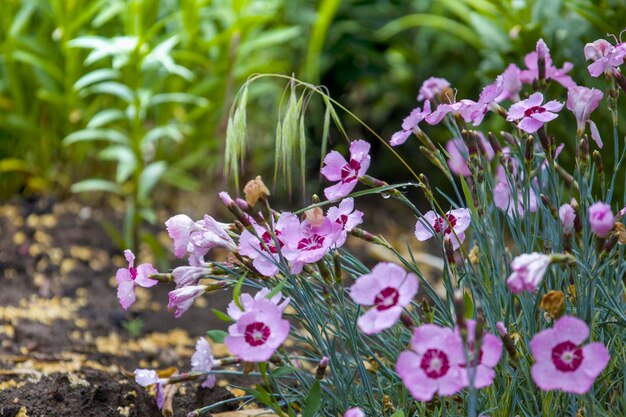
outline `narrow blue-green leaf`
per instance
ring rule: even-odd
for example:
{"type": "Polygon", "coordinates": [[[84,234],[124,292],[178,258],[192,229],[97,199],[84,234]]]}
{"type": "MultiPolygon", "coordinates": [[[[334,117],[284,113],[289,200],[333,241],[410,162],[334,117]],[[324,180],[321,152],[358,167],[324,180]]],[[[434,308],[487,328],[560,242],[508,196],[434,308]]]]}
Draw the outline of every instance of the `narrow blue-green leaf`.
{"type": "Polygon", "coordinates": [[[156,185],[167,168],[167,163],[164,161],[158,161],[150,164],[143,170],[139,176],[138,183],[138,199],[141,201],[147,201],[150,193],[156,185]]]}
{"type": "Polygon", "coordinates": [[[91,141],[105,141],[122,144],[129,144],[129,139],[125,134],[119,131],[111,129],[84,129],[72,133],[63,139],[62,143],[65,147],[78,142],[91,141]]]}
{"type": "Polygon", "coordinates": [[[120,72],[114,69],[108,68],[102,68],[90,72],[84,75],[75,82],[73,88],[78,91],[90,85],[101,82],[107,80],[112,80],[116,79],[120,76],[120,72]]]}
{"type": "Polygon", "coordinates": [[[121,194],[121,187],[117,184],[110,181],[99,179],[88,179],[76,183],[72,185],[70,189],[73,193],[90,192],[109,192],[117,194],[121,194]]]}

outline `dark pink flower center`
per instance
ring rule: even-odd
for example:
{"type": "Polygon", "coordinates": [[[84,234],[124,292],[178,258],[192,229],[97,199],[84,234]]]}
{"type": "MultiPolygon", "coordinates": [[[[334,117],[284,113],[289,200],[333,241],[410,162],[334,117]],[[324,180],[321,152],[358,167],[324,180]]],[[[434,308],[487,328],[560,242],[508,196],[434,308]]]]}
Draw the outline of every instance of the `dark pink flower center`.
{"type": "Polygon", "coordinates": [[[255,322],[247,325],[244,334],[245,341],[250,345],[256,347],[264,344],[268,339],[271,333],[270,328],[263,323],[259,322],[255,322]]]}
{"type": "Polygon", "coordinates": [[[313,250],[319,249],[323,247],[324,237],[318,234],[314,234],[314,235],[304,238],[299,241],[297,246],[298,250],[308,251],[313,250]]]}
{"type": "Polygon", "coordinates": [[[436,349],[428,349],[422,357],[421,361],[420,366],[425,373],[429,378],[436,379],[446,375],[450,367],[448,357],[443,351],[436,349]]]}
{"type": "Polygon", "coordinates": [[[572,372],[578,369],[584,358],[583,351],[570,341],[566,341],[555,346],[552,350],[552,361],[557,369],[563,372],[572,372]]]}
{"type": "Polygon", "coordinates": [[[526,109],[524,113],[525,117],[529,117],[537,113],[542,113],[546,111],[546,110],[544,107],[540,106],[534,106],[527,109],[526,109]]]}
{"type": "Polygon", "coordinates": [[[391,287],[387,287],[378,293],[374,299],[374,303],[378,311],[383,311],[395,306],[397,303],[399,298],[399,294],[396,288],[391,287]]]}
{"type": "Polygon", "coordinates": [[[136,280],[138,274],[137,269],[133,267],[129,267],[128,269],[132,280],[136,280]]]}
{"type": "Polygon", "coordinates": [[[439,217],[434,221],[433,227],[436,233],[440,233],[443,229],[444,234],[451,234],[451,228],[454,228],[456,226],[457,220],[455,216],[451,214],[446,214],[447,221],[443,217],[439,217]]]}
{"type": "Polygon", "coordinates": [[[351,182],[357,180],[359,171],[361,167],[360,163],[352,158],[349,163],[344,165],[341,170],[341,182],[346,183],[351,182]]]}
{"type": "MultiPolygon", "coordinates": [[[[278,253],[274,240],[270,233],[267,230],[261,237],[265,245],[259,243],[261,250],[267,252],[266,247],[270,252],[274,254],[278,253]]],[[[285,245],[279,237],[281,233],[278,229],[275,232],[276,237],[276,241],[278,241],[279,247],[281,248],[285,245]]]]}
{"type": "Polygon", "coordinates": [[[345,227],[346,224],[348,220],[348,216],[344,214],[343,213],[340,217],[335,220],[335,222],[345,227]]]}

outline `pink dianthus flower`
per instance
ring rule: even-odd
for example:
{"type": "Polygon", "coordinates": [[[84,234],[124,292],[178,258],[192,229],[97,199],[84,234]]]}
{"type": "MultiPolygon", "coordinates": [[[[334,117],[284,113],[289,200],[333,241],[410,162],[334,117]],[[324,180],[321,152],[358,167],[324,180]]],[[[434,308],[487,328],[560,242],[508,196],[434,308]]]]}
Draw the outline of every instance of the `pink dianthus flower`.
{"type": "Polygon", "coordinates": [[[418,291],[419,284],[415,274],[408,273],[398,265],[391,263],[379,263],[372,269],[371,273],[363,275],[350,287],[350,297],[357,303],[364,306],[373,306],[366,313],[359,318],[357,323],[361,331],[367,334],[375,334],[391,327],[398,321],[403,310],[411,301],[418,291]]]}
{"type": "Polygon", "coordinates": [[[411,111],[411,112],[403,121],[401,130],[393,134],[389,144],[392,146],[397,146],[402,145],[415,130],[419,129],[418,124],[424,120],[431,112],[430,102],[426,101],[423,106],[423,110],[418,107],[411,111]]]}
{"type": "Polygon", "coordinates": [[[269,360],[277,349],[282,345],[289,335],[290,325],[288,321],[282,318],[282,311],[277,305],[266,299],[262,299],[254,302],[250,307],[249,311],[240,316],[236,323],[229,326],[229,335],[225,338],[224,342],[230,353],[247,362],[263,362],[269,360]]]}
{"type": "MultiPolygon", "coordinates": [[[[477,390],[491,385],[495,376],[494,368],[497,364],[501,356],[502,350],[502,343],[499,338],[490,333],[484,333],[481,342],[480,351],[476,352],[475,346],[476,334],[475,336],[476,324],[475,320],[466,319],[467,337],[467,351],[469,362],[467,366],[468,386],[469,384],[469,373],[473,371],[474,375],[473,385],[477,390]]],[[[458,327],[456,332],[460,335],[458,327]]]]}
{"type": "Polygon", "coordinates": [[[471,222],[471,217],[469,209],[463,208],[451,210],[445,214],[445,218],[441,217],[433,211],[426,212],[424,216],[417,221],[415,229],[415,236],[420,241],[424,241],[429,239],[434,236],[433,231],[438,234],[443,232],[443,238],[451,241],[453,249],[456,251],[464,240],[465,236],[464,232],[469,226],[471,222]]]}
{"type": "Polygon", "coordinates": [[[359,210],[354,209],[354,198],[346,198],[341,201],[338,207],[330,207],[327,212],[327,217],[328,219],[341,225],[342,229],[335,242],[335,247],[341,247],[345,243],[348,232],[363,222],[363,212],[359,210]]]}
{"type": "Polygon", "coordinates": [[[464,349],[461,337],[450,329],[431,324],[426,324],[415,329],[411,342],[411,350],[403,351],[399,356],[396,366],[396,371],[413,397],[420,401],[430,401],[436,392],[441,396],[450,396],[458,392],[466,386],[467,377],[466,377],[464,349]]]}
{"type": "Polygon", "coordinates": [[[350,148],[350,158],[349,163],[338,151],[332,151],[325,156],[324,161],[324,165],[320,171],[323,176],[330,181],[339,181],[335,185],[325,188],[324,193],[327,199],[332,200],[344,197],[352,192],[358,182],[358,178],[365,175],[370,165],[370,155],[369,157],[370,144],[363,140],[356,140],[351,143],[350,148]]]}
{"type": "Polygon", "coordinates": [[[606,366],[610,359],[610,354],[604,345],[598,341],[582,346],[582,343],[589,337],[589,328],[585,322],[577,318],[569,316],[565,316],[556,321],[552,328],[540,332],[534,336],[530,343],[532,353],[536,361],[531,370],[532,378],[539,388],[545,391],[559,390],[575,394],[584,394],[590,390],[596,378],[606,366]]]}
{"type": "Polygon", "coordinates": [[[520,120],[518,127],[528,133],[534,133],[546,123],[559,117],[556,113],[562,109],[563,104],[555,100],[550,101],[542,105],[543,99],[543,95],[538,92],[533,94],[527,99],[514,104],[510,107],[507,120],[510,121],[520,120]]]}
{"type": "Polygon", "coordinates": [[[588,213],[589,223],[593,232],[600,237],[605,237],[612,229],[615,223],[615,218],[609,205],[603,202],[597,202],[589,207],[588,213]]]}
{"type": "Polygon", "coordinates": [[[591,135],[599,148],[604,147],[596,124],[590,118],[590,114],[597,108],[603,96],[602,92],[599,89],[574,86],[568,90],[568,96],[566,104],[567,108],[574,113],[577,121],[577,130],[579,135],[583,134],[587,123],[590,125],[591,135]]]}
{"type": "Polygon", "coordinates": [[[516,257],[511,264],[512,273],[507,280],[507,284],[512,292],[517,294],[523,291],[533,291],[537,290],[542,281],[547,269],[551,262],[550,256],[540,253],[535,252],[528,254],[523,254],[516,257]]]}
{"type": "Polygon", "coordinates": [[[165,380],[160,379],[156,371],[148,369],[137,369],[134,371],[135,379],[136,383],[144,387],[155,385],[156,393],[156,400],[158,408],[162,409],[165,400],[165,396],[163,388],[163,384],[165,380]]]}
{"type": "Polygon", "coordinates": [[[420,87],[419,92],[417,99],[419,101],[436,99],[438,95],[442,93],[444,89],[450,86],[450,83],[446,79],[442,78],[434,77],[430,77],[424,81],[420,87]]]}
{"type": "MultiPolygon", "coordinates": [[[[215,362],[209,342],[203,337],[198,339],[195,347],[195,351],[191,358],[192,372],[210,372],[215,366],[215,362]]],[[[214,374],[209,374],[201,385],[202,387],[209,388],[215,387],[216,377],[214,374]]]]}
{"type": "Polygon", "coordinates": [[[126,310],[136,301],[135,290],[137,285],[147,288],[157,285],[158,281],[149,278],[149,275],[159,273],[151,264],[145,263],[140,265],[136,268],[134,268],[135,255],[128,249],[123,252],[129,265],[128,268],[121,268],[117,270],[116,276],[116,280],[118,287],[117,292],[117,296],[121,305],[126,310]]]}

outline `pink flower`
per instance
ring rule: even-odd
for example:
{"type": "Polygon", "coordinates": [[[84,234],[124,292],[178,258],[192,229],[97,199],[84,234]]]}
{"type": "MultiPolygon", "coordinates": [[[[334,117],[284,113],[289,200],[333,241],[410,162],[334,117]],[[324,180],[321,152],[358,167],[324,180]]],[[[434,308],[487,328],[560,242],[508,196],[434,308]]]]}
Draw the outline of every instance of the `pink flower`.
{"type": "Polygon", "coordinates": [[[247,362],[263,362],[269,360],[276,350],[287,339],[290,329],[290,325],[288,321],[282,318],[282,311],[277,305],[266,299],[261,299],[252,304],[249,311],[242,315],[237,322],[229,327],[229,333],[224,342],[229,352],[247,362]]]}
{"type": "Polygon", "coordinates": [[[263,243],[254,234],[247,230],[241,233],[239,244],[239,253],[252,259],[253,265],[259,272],[265,276],[273,276],[277,274],[279,270],[278,265],[280,261],[279,250],[283,257],[288,261],[292,261],[296,259],[298,255],[297,251],[293,250],[290,246],[286,246],[282,234],[285,233],[289,234],[298,233],[300,227],[300,223],[297,217],[292,213],[282,212],[274,227],[276,238],[275,240],[270,232],[257,224],[253,224],[256,234],[262,239],[263,243]]]}
{"type": "Polygon", "coordinates": [[[340,224],[342,227],[341,233],[335,242],[336,247],[341,247],[346,242],[347,234],[355,227],[363,222],[363,212],[354,209],[354,198],[346,198],[341,201],[338,207],[330,207],[327,212],[327,218],[331,221],[340,224]]]}
{"type": "MultiPolygon", "coordinates": [[[[469,151],[464,141],[460,137],[447,142],[445,148],[449,155],[448,165],[452,173],[458,176],[462,175],[467,177],[472,175],[472,174],[467,164],[467,160],[469,159],[469,151]]],[[[488,161],[491,161],[495,155],[494,150],[481,132],[479,132],[480,142],[480,147],[488,161]]]]}
{"type": "Polygon", "coordinates": [[[478,102],[466,109],[464,113],[462,113],[465,120],[469,121],[471,120],[474,126],[480,125],[488,110],[490,110],[494,104],[496,99],[503,93],[503,77],[498,76],[495,81],[495,82],[483,88],[479,98],[478,102]]]}
{"type": "Polygon", "coordinates": [[[535,252],[528,254],[523,254],[516,257],[511,264],[512,273],[507,280],[507,284],[513,293],[518,294],[523,291],[533,291],[537,290],[542,281],[547,269],[551,262],[550,256],[535,252]]]}
{"type": "Polygon", "coordinates": [[[415,329],[411,342],[412,351],[408,350],[401,353],[396,364],[396,371],[414,398],[420,401],[430,401],[436,392],[441,396],[450,396],[464,388],[467,377],[463,366],[465,361],[462,339],[450,329],[441,327],[431,324],[426,324],[415,329]]]}
{"type": "Polygon", "coordinates": [[[573,112],[577,121],[577,129],[579,134],[583,133],[585,130],[586,123],[589,123],[591,131],[591,135],[599,148],[604,147],[596,125],[593,121],[590,120],[590,115],[598,106],[603,96],[602,92],[599,89],[574,86],[568,90],[567,108],[573,112]]]}
{"type": "Polygon", "coordinates": [[[413,110],[404,120],[402,124],[402,130],[399,131],[393,134],[390,142],[391,146],[397,146],[402,145],[415,130],[418,129],[418,124],[424,120],[431,112],[430,102],[427,100],[424,105],[422,110],[418,107],[413,110]]]}
{"type": "Polygon", "coordinates": [[[419,94],[417,97],[418,101],[428,100],[432,100],[442,93],[444,89],[450,86],[450,83],[444,78],[431,77],[424,81],[419,90],[419,94]]]}
{"type": "Polygon", "coordinates": [[[464,231],[468,228],[471,222],[471,218],[469,209],[463,208],[449,211],[445,214],[445,218],[439,216],[433,211],[426,212],[423,217],[417,221],[415,229],[415,236],[420,241],[424,241],[429,239],[434,236],[432,230],[438,234],[443,232],[444,239],[450,239],[454,250],[459,248],[465,237],[464,231]]]}
{"type": "Polygon", "coordinates": [[[344,416],[345,417],[366,417],[364,412],[358,407],[354,407],[345,411],[344,416]]]}
{"type": "Polygon", "coordinates": [[[182,266],[174,269],[172,272],[173,279],[176,285],[176,289],[190,285],[196,285],[200,279],[208,275],[210,275],[211,271],[210,269],[202,267],[188,266],[182,266]]]}
{"type": "Polygon", "coordinates": [[[213,218],[205,214],[204,218],[196,223],[197,227],[190,233],[187,251],[199,257],[203,257],[211,248],[220,247],[232,251],[236,251],[236,246],[233,240],[226,231],[230,225],[218,222],[213,218]]]}
{"type": "Polygon", "coordinates": [[[559,209],[559,216],[562,223],[563,229],[566,232],[571,232],[574,227],[574,223],[576,216],[574,208],[569,204],[563,204],[559,209]]]}
{"type": "MultiPolygon", "coordinates": [[[[520,78],[521,70],[514,64],[510,64],[501,75],[502,79],[502,92],[493,100],[498,103],[504,101],[504,100],[519,101],[519,94],[522,88],[522,82],[520,78]]],[[[497,83],[497,81],[493,83],[497,83]]]]}
{"type": "Polygon", "coordinates": [[[429,115],[425,119],[428,124],[433,125],[440,123],[443,118],[449,113],[456,115],[461,115],[466,122],[471,121],[470,115],[477,103],[471,100],[463,99],[462,101],[446,104],[448,103],[439,104],[437,108],[429,115]]]}
{"type": "Polygon", "coordinates": [[[242,308],[241,308],[233,301],[230,302],[227,308],[227,313],[233,320],[237,321],[241,316],[250,311],[255,302],[261,300],[268,300],[277,306],[281,312],[287,307],[290,301],[290,298],[286,298],[281,304],[282,294],[280,291],[271,298],[266,297],[272,292],[267,288],[263,288],[255,294],[254,298],[249,294],[245,293],[240,296],[239,302],[242,308]]]}
{"type": "Polygon", "coordinates": [[[304,265],[316,262],[322,259],[329,251],[332,246],[342,233],[342,225],[325,217],[320,227],[314,227],[306,220],[302,222],[299,229],[290,229],[282,234],[287,245],[298,254],[292,263],[292,273],[300,273],[304,265]]]}
{"type": "Polygon", "coordinates": [[[196,299],[202,295],[208,287],[204,285],[187,285],[189,286],[182,287],[169,292],[169,296],[168,309],[175,309],[174,318],[179,318],[189,309],[196,299]]]}
{"type": "Polygon", "coordinates": [[[503,337],[507,335],[508,333],[507,329],[504,323],[502,322],[497,322],[496,325],[496,327],[500,336],[503,337]]]}
{"type": "Polygon", "coordinates": [[[511,106],[507,120],[510,121],[520,120],[518,127],[528,133],[534,133],[546,123],[558,117],[556,113],[562,109],[563,104],[555,100],[547,102],[545,105],[542,105],[543,99],[543,95],[538,92],[533,94],[527,99],[515,104],[511,106]]]}
{"type": "MultiPolygon", "coordinates": [[[[215,366],[215,362],[209,342],[203,336],[197,340],[195,351],[191,358],[192,372],[210,372],[215,366]]],[[[201,385],[202,387],[209,388],[215,387],[216,377],[214,374],[209,374],[201,385]]]]}
{"type": "Polygon", "coordinates": [[[117,270],[116,279],[118,287],[117,294],[120,304],[126,310],[135,302],[136,298],[135,293],[135,289],[137,285],[147,288],[157,285],[158,281],[149,278],[149,275],[159,273],[151,264],[144,263],[134,269],[134,263],[135,257],[131,250],[125,250],[124,254],[129,266],[128,268],[121,268],[117,270]]]}
{"type": "MultiPolygon", "coordinates": [[[[490,333],[484,333],[482,337],[482,342],[480,348],[480,352],[475,352],[475,337],[476,321],[469,319],[466,320],[467,332],[467,351],[469,362],[468,368],[474,373],[474,378],[473,385],[477,390],[491,385],[495,376],[495,372],[493,369],[497,364],[501,356],[502,350],[502,343],[497,337],[490,333]]],[[[458,327],[456,333],[460,336],[458,327]]],[[[469,374],[467,384],[469,385],[469,374]]]]}
{"type": "Polygon", "coordinates": [[[592,231],[600,237],[605,237],[612,229],[615,223],[615,218],[609,205],[603,202],[597,202],[589,207],[588,214],[589,221],[592,231]]]}
{"type": "Polygon", "coordinates": [[[364,306],[374,306],[359,318],[357,323],[361,331],[366,334],[375,334],[391,327],[398,321],[403,310],[411,301],[416,294],[419,286],[417,276],[407,272],[398,265],[391,263],[379,263],[372,269],[371,273],[362,276],[350,287],[350,296],[357,303],[364,306]]]}
{"type": "Polygon", "coordinates": [[[343,156],[336,151],[331,151],[324,159],[324,165],[320,171],[323,176],[330,181],[339,181],[338,183],[325,189],[324,193],[327,199],[332,200],[344,197],[352,191],[358,182],[358,178],[364,176],[368,169],[370,164],[370,158],[369,154],[370,146],[368,142],[361,140],[356,140],[350,144],[350,162],[346,161],[343,156]]]}
{"type": "Polygon", "coordinates": [[[189,217],[180,213],[168,219],[165,223],[169,235],[174,242],[174,254],[179,258],[185,256],[189,242],[189,237],[191,233],[196,227],[196,223],[189,217]]]}
{"type": "Polygon", "coordinates": [[[536,362],[532,367],[531,372],[535,384],[544,391],[559,390],[575,394],[584,394],[590,390],[596,378],[606,366],[610,359],[610,354],[604,345],[599,342],[590,343],[584,346],[580,345],[589,337],[589,329],[585,322],[577,318],[569,316],[564,316],[554,323],[553,328],[542,331],[535,335],[530,343],[531,350],[536,362]]]}
{"type": "MultiPolygon", "coordinates": [[[[499,180],[493,190],[493,195],[495,206],[506,212],[509,217],[514,217],[514,215],[523,216],[526,208],[524,206],[524,196],[521,190],[517,189],[517,205],[512,193],[509,184],[506,179],[502,180],[499,180]]],[[[531,189],[529,190],[528,205],[527,209],[532,213],[536,212],[537,208],[537,198],[535,192],[531,189]]]]}
{"type": "Polygon", "coordinates": [[[136,383],[142,386],[146,387],[151,385],[155,385],[156,391],[156,399],[158,408],[162,409],[165,399],[165,395],[163,390],[163,386],[164,380],[159,379],[157,372],[153,370],[147,369],[137,369],[134,371],[135,379],[136,383]]]}
{"type": "Polygon", "coordinates": [[[588,66],[588,71],[593,77],[597,77],[606,72],[610,73],[615,69],[624,63],[626,56],[626,43],[620,42],[614,46],[604,39],[600,39],[591,43],[587,43],[584,48],[585,59],[595,61],[588,66]]]}
{"type": "Polygon", "coordinates": [[[566,74],[573,68],[573,64],[569,62],[565,62],[562,68],[558,69],[554,66],[547,46],[543,40],[539,39],[536,46],[536,50],[526,55],[524,61],[528,69],[521,71],[520,78],[522,82],[531,84],[538,79],[538,57],[543,56],[545,64],[545,76],[546,80],[554,80],[566,88],[570,88],[576,85],[572,78],[566,74]]]}

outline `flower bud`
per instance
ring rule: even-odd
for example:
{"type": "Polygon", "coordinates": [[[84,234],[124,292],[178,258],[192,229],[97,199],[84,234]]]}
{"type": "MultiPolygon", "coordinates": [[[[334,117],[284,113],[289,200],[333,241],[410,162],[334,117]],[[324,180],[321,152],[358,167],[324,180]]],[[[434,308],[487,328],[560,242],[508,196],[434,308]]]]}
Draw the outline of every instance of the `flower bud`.
{"type": "Polygon", "coordinates": [[[559,218],[559,214],[556,209],[556,207],[555,207],[547,196],[543,194],[540,194],[540,197],[543,203],[550,211],[554,219],[558,219],[559,218]]]}
{"type": "Polygon", "coordinates": [[[245,186],[243,191],[247,202],[252,206],[256,205],[257,201],[265,200],[270,194],[270,192],[263,182],[261,176],[258,176],[254,179],[249,181],[245,186]]]}
{"type": "Polygon", "coordinates": [[[589,157],[589,146],[587,138],[585,134],[578,143],[577,150],[577,161],[579,166],[583,168],[587,166],[589,157]]]}
{"type": "Polygon", "coordinates": [[[603,166],[602,157],[599,151],[595,150],[593,152],[593,157],[597,173],[598,173],[601,182],[603,181],[604,177],[604,170],[603,166]]]}
{"type": "Polygon", "coordinates": [[[321,380],[324,378],[325,372],[328,366],[329,362],[329,358],[325,356],[320,360],[320,361],[317,367],[316,372],[316,379],[321,380]]]}
{"type": "Polygon", "coordinates": [[[496,137],[492,132],[488,132],[488,139],[490,144],[496,155],[498,155],[502,153],[502,149],[499,142],[496,137]]]}
{"type": "Polygon", "coordinates": [[[513,146],[517,146],[517,141],[514,136],[510,134],[511,133],[505,131],[501,131],[500,133],[501,135],[509,145],[513,146]]]}
{"type": "Polygon", "coordinates": [[[524,162],[530,167],[532,163],[534,158],[534,137],[531,135],[529,135],[526,140],[525,147],[524,162]]]}

